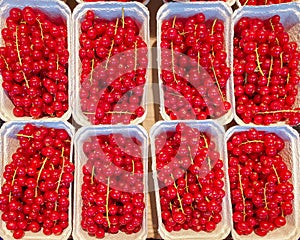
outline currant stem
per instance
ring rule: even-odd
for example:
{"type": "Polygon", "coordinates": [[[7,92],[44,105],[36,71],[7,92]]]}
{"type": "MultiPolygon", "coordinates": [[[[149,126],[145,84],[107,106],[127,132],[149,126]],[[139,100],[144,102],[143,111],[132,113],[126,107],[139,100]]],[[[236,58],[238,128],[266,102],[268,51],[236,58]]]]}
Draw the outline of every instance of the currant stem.
{"type": "Polygon", "coordinates": [[[121,19],[122,23],[122,28],[126,27],[125,26],[125,19],[124,21],[125,17],[125,10],[123,6],[122,8],[122,15],[121,19]]]}
{"type": "Polygon", "coordinates": [[[132,174],[136,173],[135,172],[135,163],[133,159],[132,161],[132,168],[133,166],[132,174]]]}
{"type": "Polygon", "coordinates": [[[33,136],[31,135],[17,134],[15,135],[18,137],[22,137],[33,138],[33,136]]]}
{"type": "Polygon", "coordinates": [[[92,84],[93,76],[95,61],[95,59],[92,59],[91,64],[90,80],[91,85],[92,84]]]}
{"type": "Polygon", "coordinates": [[[44,40],[44,36],[42,27],[42,23],[37,19],[37,21],[39,25],[41,34],[42,40],[44,40]]]}
{"type": "Polygon", "coordinates": [[[109,205],[108,207],[109,201],[109,195],[110,189],[109,191],[110,187],[110,177],[108,177],[107,189],[106,202],[106,206],[105,204],[106,210],[106,217],[108,224],[109,229],[111,225],[109,218],[109,205]]]}
{"type": "MultiPolygon", "coordinates": [[[[105,67],[106,71],[108,68],[109,61],[112,54],[112,50],[114,46],[114,39],[113,39],[111,44],[108,56],[105,67]]],[[[116,21],[114,33],[114,35],[116,35],[118,27],[119,19],[118,17],[116,20],[116,21]]]]}
{"type": "Polygon", "coordinates": [[[264,199],[265,209],[269,210],[267,203],[267,198],[266,194],[267,184],[269,183],[265,183],[264,190],[264,199]]]}
{"type": "Polygon", "coordinates": [[[134,46],[135,46],[134,53],[135,57],[134,55],[134,70],[136,73],[137,67],[137,60],[138,62],[137,55],[138,55],[137,52],[137,41],[135,41],[134,46]]]}
{"type": "Polygon", "coordinates": [[[300,108],[299,110],[295,109],[293,110],[277,110],[271,111],[259,112],[256,114],[267,114],[282,113],[296,113],[300,112],[300,108]]]}
{"type": "Polygon", "coordinates": [[[179,202],[180,206],[180,210],[181,210],[183,214],[185,214],[182,203],[182,199],[180,197],[178,190],[178,185],[177,187],[176,182],[174,178],[173,174],[171,174],[171,178],[172,178],[174,182],[174,186],[176,189],[177,198],[179,202]]]}
{"type": "MultiPolygon", "coordinates": [[[[273,32],[274,30],[275,32],[274,26],[271,19],[269,21],[273,32]]],[[[276,42],[279,46],[279,41],[277,37],[276,38],[276,42]]]]}
{"type": "MultiPolygon", "coordinates": [[[[214,19],[212,26],[210,35],[213,35],[214,33],[214,28],[217,21],[217,19],[214,19]]],[[[212,56],[215,56],[215,53],[213,49],[213,45],[211,48],[212,54],[212,56]]]]}
{"type": "Polygon", "coordinates": [[[280,184],[281,183],[280,178],[276,169],[273,163],[272,166],[272,167],[276,176],[278,184],[280,184]]]}
{"type": "MultiPolygon", "coordinates": [[[[14,172],[11,184],[11,186],[13,186],[15,181],[16,176],[18,168],[19,167],[17,167],[14,172]]],[[[12,191],[10,191],[9,196],[9,203],[11,201],[12,195],[12,191]]]]}
{"type": "Polygon", "coordinates": [[[258,69],[261,75],[264,76],[264,74],[262,70],[260,60],[259,59],[258,48],[255,49],[256,56],[256,60],[258,69]]]}
{"type": "Polygon", "coordinates": [[[225,99],[226,100],[224,96],[219,83],[218,80],[214,67],[212,61],[211,62],[211,67],[215,80],[215,84],[216,82],[217,87],[224,103],[225,99]]]}
{"type": "Polygon", "coordinates": [[[192,156],[190,146],[188,146],[189,154],[191,162],[191,164],[194,164],[194,160],[192,156]]]}
{"type": "Polygon", "coordinates": [[[60,69],[59,68],[59,55],[57,54],[56,66],[56,70],[60,69]]]}
{"type": "Polygon", "coordinates": [[[242,177],[240,171],[240,165],[238,165],[238,173],[239,181],[240,189],[242,196],[243,208],[243,212],[244,222],[246,217],[245,201],[244,190],[243,191],[242,179],[241,179],[242,177]]]}
{"type": "Polygon", "coordinates": [[[283,52],[281,52],[280,55],[280,66],[282,69],[283,65],[283,52]]]}
{"type": "Polygon", "coordinates": [[[1,57],[3,60],[5,64],[7,70],[10,70],[9,66],[6,60],[2,54],[1,57]]]}
{"type": "Polygon", "coordinates": [[[94,183],[95,167],[93,165],[92,169],[91,180],[91,185],[95,184],[94,183]]]}
{"type": "Polygon", "coordinates": [[[136,114],[132,112],[121,111],[109,111],[106,113],[115,114],[136,114]]]}
{"type": "Polygon", "coordinates": [[[190,192],[188,190],[187,177],[187,172],[185,172],[185,186],[186,184],[185,188],[187,193],[190,192]]]}
{"type": "Polygon", "coordinates": [[[237,146],[239,147],[246,144],[251,143],[264,143],[264,141],[262,140],[250,140],[252,141],[247,141],[243,142],[239,145],[237,146]]]}
{"type": "Polygon", "coordinates": [[[64,148],[63,146],[61,155],[62,161],[62,165],[61,172],[59,177],[58,184],[56,190],[57,194],[58,192],[62,178],[62,176],[64,172],[65,160],[64,152],[64,148]]]}
{"type": "MultiPolygon", "coordinates": [[[[175,69],[175,63],[174,48],[174,44],[172,40],[171,45],[171,54],[172,70],[174,81],[177,83],[178,82],[176,78],[175,69]]],[[[174,16],[172,24],[172,28],[174,28],[176,23],[176,16],[174,16]]]]}
{"type": "Polygon", "coordinates": [[[200,51],[198,51],[197,55],[197,59],[198,67],[197,65],[198,72],[199,74],[200,70],[200,57],[201,59],[200,51]]]}
{"type": "Polygon", "coordinates": [[[267,86],[269,86],[271,78],[271,74],[273,69],[272,70],[273,66],[273,56],[271,56],[271,62],[269,71],[268,78],[267,86]]]}
{"type": "Polygon", "coordinates": [[[45,158],[39,171],[36,183],[37,183],[37,185],[35,189],[35,197],[37,197],[38,193],[38,185],[40,178],[42,172],[48,159],[49,158],[45,158]]]}

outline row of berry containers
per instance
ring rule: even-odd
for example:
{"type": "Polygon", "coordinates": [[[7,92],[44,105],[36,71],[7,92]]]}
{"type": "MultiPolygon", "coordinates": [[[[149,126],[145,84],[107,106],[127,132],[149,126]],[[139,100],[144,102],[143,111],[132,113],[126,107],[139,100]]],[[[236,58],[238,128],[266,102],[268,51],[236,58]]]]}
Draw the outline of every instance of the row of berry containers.
{"type": "MultiPolygon", "coordinates": [[[[0,98],[1,107],[0,116],[5,121],[30,118],[57,119],[68,120],[72,113],[77,123],[83,126],[91,124],[139,124],[145,119],[147,112],[147,91],[149,82],[150,54],[149,13],[146,7],[139,3],[81,3],[75,9],[72,16],[67,6],[60,1],[41,1],[35,10],[25,7],[29,3],[20,1],[2,1],[3,17],[1,22],[3,47],[0,65],[2,73],[0,98]],[[50,17],[45,16],[41,11],[47,13],[50,17]],[[69,64],[65,61],[70,56],[69,64]],[[26,22],[32,27],[28,28],[26,22]]],[[[298,39],[299,5],[295,3],[276,5],[260,7],[245,7],[234,12],[224,2],[206,3],[171,3],[163,5],[157,15],[158,65],[160,100],[160,111],[164,120],[213,119],[222,125],[229,123],[233,118],[240,125],[252,123],[259,125],[281,124],[298,125],[300,120],[299,104],[298,39]]]]}
{"type": "Polygon", "coordinates": [[[1,129],[1,192],[0,196],[1,206],[0,235],[6,239],[20,238],[29,239],[68,239],[71,233],[74,239],[95,239],[99,238],[116,239],[147,239],[147,193],[155,190],[159,232],[164,239],[224,239],[231,231],[234,239],[262,239],[266,235],[268,239],[296,239],[300,236],[299,227],[299,201],[298,197],[299,179],[299,137],[297,132],[288,126],[265,127],[241,126],[230,128],[226,133],[222,127],[213,121],[173,121],[159,122],[153,126],[150,132],[150,141],[153,161],[152,166],[154,189],[148,189],[148,135],[141,126],[92,126],[82,127],[74,136],[74,128],[66,122],[16,121],[5,123],[1,129]],[[75,169],[74,198],[71,188],[75,169]],[[73,142],[75,154],[73,158],[73,142]]]}

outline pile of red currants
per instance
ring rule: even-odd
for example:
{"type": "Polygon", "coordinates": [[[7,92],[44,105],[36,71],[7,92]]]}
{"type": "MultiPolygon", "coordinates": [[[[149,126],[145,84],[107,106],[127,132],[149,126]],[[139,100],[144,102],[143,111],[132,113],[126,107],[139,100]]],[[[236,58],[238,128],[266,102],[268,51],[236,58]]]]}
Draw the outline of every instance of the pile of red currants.
{"type": "Polygon", "coordinates": [[[69,133],[63,129],[50,128],[43,126],[38,127],[32,124],[28,123],[15,136],[18,140],[19,145],[11,156],[12,160],[4,167],[3,177],[5,181],[1,188],[0,201],[1,218],[6,224],[6,228],[13,232],[14,239],[19,239],[23,237],[26,231],[30,231],[34,233],[41,231],[46,235],[54,234],[59,236],[69,225],[69,189],[73,181],[73,176],[74,166],[70,160],[71,143],[69,133]]]}
{"type": "Polygon", "coordinates": [[[67,37],[67,28],[65,20],[61,18],[54,19],[41,11],[30,7],[24,7],[23,9],[15,8],[10,9],[9,15],[6,19],[6,26],[1,31],[4,45],[0,46],[0,71],[3,81],[1,85],[14,105],[13,114],[17,117],[23,117],[28,116],[34,118],[41,118],[45,116],[61,118],[69,109],[68,100],[68,63],[69,57],[67,37]]]}
{"type": "Polygon", "coordinates": [[[239,118],[246,124],[251,123],[262,125],[267,125],[281,122],[285,122],[290,125],[298,125],[300,122],[300,109],[298,105],[298,87],[300,79],[298,71],[300,54],[297,43],[291,40],[289,35],[281,21],[280,16],[276,15],[272,17],[264,20],[257,18],[242,17],[235,25],[234,38],[234,90],[236,105],[236,112],[239,118]]]}
{"type": "Polygon", "coordinates": [[[143,105],[144,87],[146,80],[146,76],[148,63],[147,48],[147,44],[140,35],[140,24],[134,18],[125,16],[124,8],[122,10],[122,17],[111,20],[107,20],[96,17],[93,11],[89,10],[81,24],[81,34],[79,39],[80,45],[79,55],[81,62],[80,98],[81,109],[92,124],[115,124],[119,123],[128,124],[132,121],[143,116],[145,112],[143,105]]]}
{"type": "Polygon", "coordinates": [[[105,238],[105,233],[116,234],[120,231],[129,234],[138,233],[142,228],[144,217],[145,204],[144,195],[144,186],[143,182],[144,170],[142,159],[142,144],[138,139],[125,136],[121,134],[111,134],[109,135],[99,135],[88,138],[83,144],[82,148],[84,153],[87,158],[87,162],[82,166],[83,180],[81,188],[82,205],[81,222],[81,226],[83,230],[87,231],[90,236],[95,236],[98,238],[105,238]]]}
{"type": "Polygon", "coordinates": [[[155,137],[156,161],[156,166],[158,178],[159,192],[161,211],[161,217],[165,228],[168,232],[184,230],[190,229],[196,232],[204,231],[207,232],[213,232],[222,220],[222,205],[225,194],[224,187],[224,180],[223,161],[220,157],[219,148],[208,134],[185,124],[179,123],[174,130],[161,133],[155,137]]]}
{"type": "Polygon", "coordinates": [[[232,218],[234,223],[234,228],[237,234],[242,235],[248,235],[254,232],[257,236],[264,236],[275,229],[285,226],[287,222],[287,216],[293,213],[294,188],[291,182],[292,174],[288,167],[287,162],[290,162],[290,155],[285,153],[285,141],[275,133],[251,129],[233,134],[227,142],[228,158],[228,173],[230,180],[230,184],[231,200],[233,212],[232,218]]]}
{"type": "Polygon", "coordinates": [[[161,27],[161,76],[164,88],[164,107],[167,114],[172,120],[177,119],[197,119],[201,120],[209,118],[219,118],[225,114],[231,107],[227,99],[227,82],[230,76],[231,72],[227,62],[227,54],[225,50],[225,45],[224,22],[219,19],[207,19],[202,12],[187,18],[179,18],[175,17],[163,21],[161,27]]]}

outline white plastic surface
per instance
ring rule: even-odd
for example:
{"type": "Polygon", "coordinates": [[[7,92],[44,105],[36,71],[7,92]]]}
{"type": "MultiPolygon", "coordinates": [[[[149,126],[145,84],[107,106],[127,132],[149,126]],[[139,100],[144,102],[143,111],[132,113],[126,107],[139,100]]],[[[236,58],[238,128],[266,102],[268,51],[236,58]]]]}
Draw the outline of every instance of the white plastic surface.
{"type": "MultiPolygon", "coordinates": [[[[227,142],[233,134],[240,132],[246,131],[253,127],[259,131],[264,131],[277,134],[280,137],[285,141],[285,148],[281,151],[280,155],[284,157],[285,162],[292,173],[292,177],[291,182],[294,187],[294,193],[295,197],[293,201],[293,214],[286,217],[287,223],[284,227],[279,228],[269,233],[264,237],[260,237],[254,233],[246,236],[238,235],[234,229],[232,217],[230,218],[232,236],[234,240],[258,240],[262,239],[275,240],[297,240],[300,235],[300,228],[299,221],[300,223],[299,208],[299,171],[299,159],[300,155],[299,148],[300,143],[299,140],[299,136],[296,130],[288,126],[278,126],[274,127],[264,126],[253,126],[236,126],[229,129],[225,134],[225,147],[227,142]]],[[[228,159],[227,146],[226,148],[226,155],[225,168],[228,169],[228,159]]],[[[230,185],[227,185],[227,192],[230,193],[230,185]]],[[[231,217],[232,215],[232,208],[230,207],[229,210],[231,217]]],[[[227,179],[229,179],[228,172],[225,172],[227,179]]],[[[231,198],[229,193],[230,206],[231,205],[231,198]]]]}
{"type": "MultiPolygon", "coordinates": [[[[146,5],[151,1],[149,0],[144,0],[142,3],[142,4],[146,5]]],[[[87,1],[81,0],[76,0],[77,3],[83,3],[87,1]]],[[[116,1],[118,0],[113,0],[116,1]]],[[[102,0],[104,1],[106,0],[102,0]]],[[[96,1],[97,0],[95,0],[95,1],[96,1]]],[[[98,1],[99,1],[100,0],[98,0],[98,1]]]]}
{"type": "MultiPolygon", "coordinates": [[[[35,9],[39,9],[51,17],[62,17],[65,19],[68,32],[68,50],[70,55],[69,59],[68,70],[68,100],[69,108],[67,112],[60,118],[55,117],[47,117],[39,118],[48,121],[56,121],[61,120],[65,121],[69,119],[71,115],[71,108],[72,96],[71,92],[73,88],[71,79],[72,73],[72,64],[71,60],[72,50],[72,45],[71,38],[72,34],[71,21],[71,10],[63,1],[59,0],[37,0],[2,0],[0,3],[0,8],[1,12],[0,19],[0,31],[7,25],[5,21],[9,14],[10,9],[15,7],[23,9],[24,7],[29,6],[35,9]]],[[[1,86],[2,84],[2,77],[0,74],[0,116],[4,121],[19,120],[31,120],[31,117],[15,117],[13,113],[13,104],[1,86]]],[[[4,43],[4,39],[3,41],[2,36],[0,33],[0,41],[1,47],[4,43]]]]}
{"type": "MultiPolygon", "coordinates": [[[[75,133],[75,130],[73,126],[67,122],[61,121],[50,121],[28,120],[25,121],[14,121],[8,122],[3,124],[0,130],[0,135],[1,137],[0,144],[1,145],[0,152],[1,159],[0,164],[0,175],[1,173],[0,182],[1,187],[5,180],[3,177],[3,172],[6,165],[11,162],[11,157],[15,150],[19,147],[18,142],[16,135],[28,122],[37,126],[43,126],[51,128],[61,129],[65,129],[68,133],[71,138],[70,162],[73,158],[73,137],[75,133]]],[[[72,187],[70,187],[69,192],[69,198],[70,202],[68,214],[69,216],[69,226],[65,229],[61,235],[57,236],[53,234],[49,236],[43,234],[42,230],[36,233],[33,233],[29,231],[25,231],[25,236],[21,239],[28,240],[43,240],[41,239],[50,240],[66,240],[70,237],[72,230],[72,203],[73,205],[72,196],[72,187]]],[[[12,232],[6,229],[6,224],[0,217],[0,236],[5,240],[14,240],[12,232]]]]}
{"type": "Polygon", "coordinates": [[[94,2],[92,3],[82,3],[76,6],[73,12],[72,18],[74,33],[73,42],[74,40],[73,50],[74,54],[73,58],[74,64],[73,81],[74,79],[73,102],[73,116],[76,122],[82,126],[92,125],[91,124],[83,113],[81,109],[80,99],[79,94],[80,85],[81,63],[79,56],[79,48],[80,50],[79,38],[81,31],[80,25],[85,15],[88,10],[93,10],[95,13],[95,15],[103,19],[113,19],[121,16],[123,7],[125,11],[125,16],[129,16],[133,18],[138,22],[141,23],[140,35],[146,43],[148,48],[148,67],[146,75],[146,83],[144,89],[144,93],[141,106],[144,106],[145,112],[143,116],[132,121],[131,124],[138,124],[142,122],[146,118],[147,110],[147,95],[146,97],[148,82],[149,84],[149,76],[150,60],[151,58],[149,48],[150,50],[149,10],[142,4],[137,2],[122,3],[120,2],[94,2]]]}
{"type": "MultiPolygon", "coordinates": [[[[299,3],[293,2],[294,3],[278,4],[271,5],[265,6],[246,6],[235,11],[232,16],[231,39],[235,38],[234,37],[234,27],[237,23],[242,17],[251,17],[255,18],[266,19],[271,17],[275,15],[279,15],[281,19],[281,22],[288,33],[290,37],[290,41],[295,41],[298,45],[298,49],[300,49],[300,34],[299,36],[300,28],[300,10],[299,3]]],[[[234,119],[238,125],[252,125],[253,123],[248,124],[244,123],[242,119],[238,116],[236,112],[235,97],[233,96],[234,119]]],[[[298,94],[295,103],[293,107],[300,107],[300,84],[298,84],[298,94]]],[[[285,125],[285,122],[280,122],[270,125],[285,125]]],[[[232,54],[232,61],[231,65],[233,66],[233,51],[232,54]]],[[[233,87],[235,82],[232,82],[233,87]]],[[[233,81],[233,77],[231,80],[233,81]]]]}
{"type": "Polygon", "coordinates": [[[118,234],[113,234],[105,233],[105,239],[113,240],[117,240],[121,239],[126,240],[142,240],[146,239],[148,230],[147,226],[147,222],[148,206],[147,207],[148,190],[148,136],[146,131],[143,127],[139,126],[128,125],[124,126],[120,125],[96,125],[92,126],[87,126],[79,129],[75,136],[74,140],[75,146],[75,161],[74,204],[74,210],[73,231],[72,235],[74,240],[94,240],[98,238],[92,237],[85,231],[81,227],[81,213],[82,207],[81,188],[83,181],[82,179],[83,175],[82,170],[82,166],[87,162],[87,158],[83,151],[82,146],[87,139],[92,136],[115,134],[122,134],[129,137],[136,137],[142,144],[142,153],[144,173],[143,181],[144,187],[144,198],[145,208],[144,212],[142,229],[137,233],[128,235],[120,231],[118,234]]]}
{"type": "MultiPolygon", "coordinates": [[[[161,41],[161,30],[162,22],[171,18],[175,16],[185,18],[194,15],[198,13],[203,13],[207,19],[213,19],[218,18],[224,22],[225,45],[225,49],[227,53],[227,63],[229,68],[232,63],[232,54],[230,54],[232,51],[232,39],[229,33],[231,24],[231,18],[232,10],[226,3],[222,2],[191,2],[187,3],[166,3],[158,10],[156,18],[157,22],[157,47],[158,77],[159,81],[160,101],[160,114],[164,120],[171,120],[165,110],[164,103],[164,98],[163,83],[160,75],[161,73],[161,47],[160,49],[161,41]]],[[[224,125],[230,122],[233,118],[233,111],[232,107],[226,114],[219,118],[215,119],[219,124],[224,125]]],[[[227,83],[226,89],[227,87],[226,96],[228,101],[232,104],[233,102],[233,95],[232,74],[227,83]]]]}
{"type": "MultiPolygon", "coordinates": [[[[233,6],[235,4],[235,0],[227,0],[225,1],[227,5],[228,3],[228,6],[233,6]]],[[[172,0],[175,2],[192,2],[189,0],[172,0]]],[[[163,0],[164,3],[167,3],[169,1],[163,0]]],[[[204,1],[199,0],[199,2],[205,2],[205,0],[202,0],[204,1]]],[[[221,1],[223,0],[219,0],[221,1]]]]}
{"type": "MultiPolygon", "coordinates": [[[[174,131],[178,123],[185,123],[190,127],[195,128],[203,132],[208,133],[211,138],[211,140],[215,142],[216,148],[220,154],[220,158],[225,161],[224,134],[224,128],[222,127],[214,121],[210,120],[197,121],[191,120],[184,121],[159,121],[151,128],[150,133],[150,137],[152,160],[152,167],[154,184],[155,190],[157,211],[158,221],[158,231],[163,239],[172,240],[192,239],[197,240],[220,240],[225,239],[228,235],[230,231],[230,221],[228,212],[229,204],[228,198],[228,194],[226,194],[223,200],[221,213],[222,217],[222,221],[217,224],[217,228],[213,232],[209,233],[203,231],[199,232],[196,232],[192,230],[182,230],[178,232],[168,232],[165,227],[162,221],[161,212],[159,189],[156,166],[156,154],[155,140],[158,135],[163,132],[170,131],[174,131]]],[[[225,185],[223,190],[226,190],[226,187],[229,183],[227,178],[225,176],[224,181],[225,185]]],[[[223,168],[224,172],[227,170],[223,168]]]]}

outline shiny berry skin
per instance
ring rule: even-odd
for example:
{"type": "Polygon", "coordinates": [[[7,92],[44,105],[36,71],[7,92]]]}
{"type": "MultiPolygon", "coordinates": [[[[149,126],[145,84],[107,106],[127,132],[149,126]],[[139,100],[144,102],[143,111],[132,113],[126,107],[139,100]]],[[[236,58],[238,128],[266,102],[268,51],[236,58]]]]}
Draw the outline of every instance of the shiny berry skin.
{"type": "Polygon", "coordinates": [[[69,108],[68,103],[68,64],[69,54],[68,50],[67,25],[65,21],[59,17],[54,19],[46,14],[37,9],[28,6],[23,9],[15,8],[10,9],[9,14],[6,20],[6,26],[1,31],[4,41],[1,47],[0,72],[3,78],[2,87],[14,106],[11,110],[15,117],[19,118],[24,117],[30,117],[34,119],[39,119],[45,117],[55,117],[60,118],[66,113],[69,108]]]}
{"type": "Polygon", "coordinates": [[[236,233],[240,235],[248,235],[253,232],[259,236],[264,236],[275,229],[283,227],[286,223],[287,219],[293,212],[293,186],[291,182],[292,174],[288,167],[287,162],[291,162],[290,155],[285,149],[286,141],[277,134],[273,132],[261,131],[254,128],[246,128],[244,131],[234,132],[227,142],[228,161],[229,167],[228,172],[230,183],[231,201],[233,212],[232,219],[236,233]]]}
{"type": "Polygon", "coordinates": [[[221,212],[223,199],[225,195],[224,186],[223,160],[221,159],[214,141],[214,136],[210,136],[207,132],[203,132],[184,123],[177,123],[172,129],[164,130],[155,136],[156,165],[159,187],[161,213],[164,226],[168,232],[179,231],[182,229],[196,231],[213,232],[222,220],[221,212]]]}
{"type": "Polygon", "coordinates": [[[13,151],[10,162],[5,166],[3,174],[5,181],[1,188],[2,192],[0,199],[2,206],[2,219],[6,224],[6,228],[12,232],[12,236],[16,239],[24,238],[25,232],[40,233],[42,230],[45,235],[55,234],[60,235],[69,225],[68,217],[69,211],[69,188],[73,180],[70,176],[74,170],[74,166],[70,160],[71,139],[68,133],[65,129],[58,129],[45,126],[37,126],[28,122],[15,132],[15,144],[11,147],[13,151]],[[56,146],[54,139],[61,139],[60,144],[56,146]]]}

